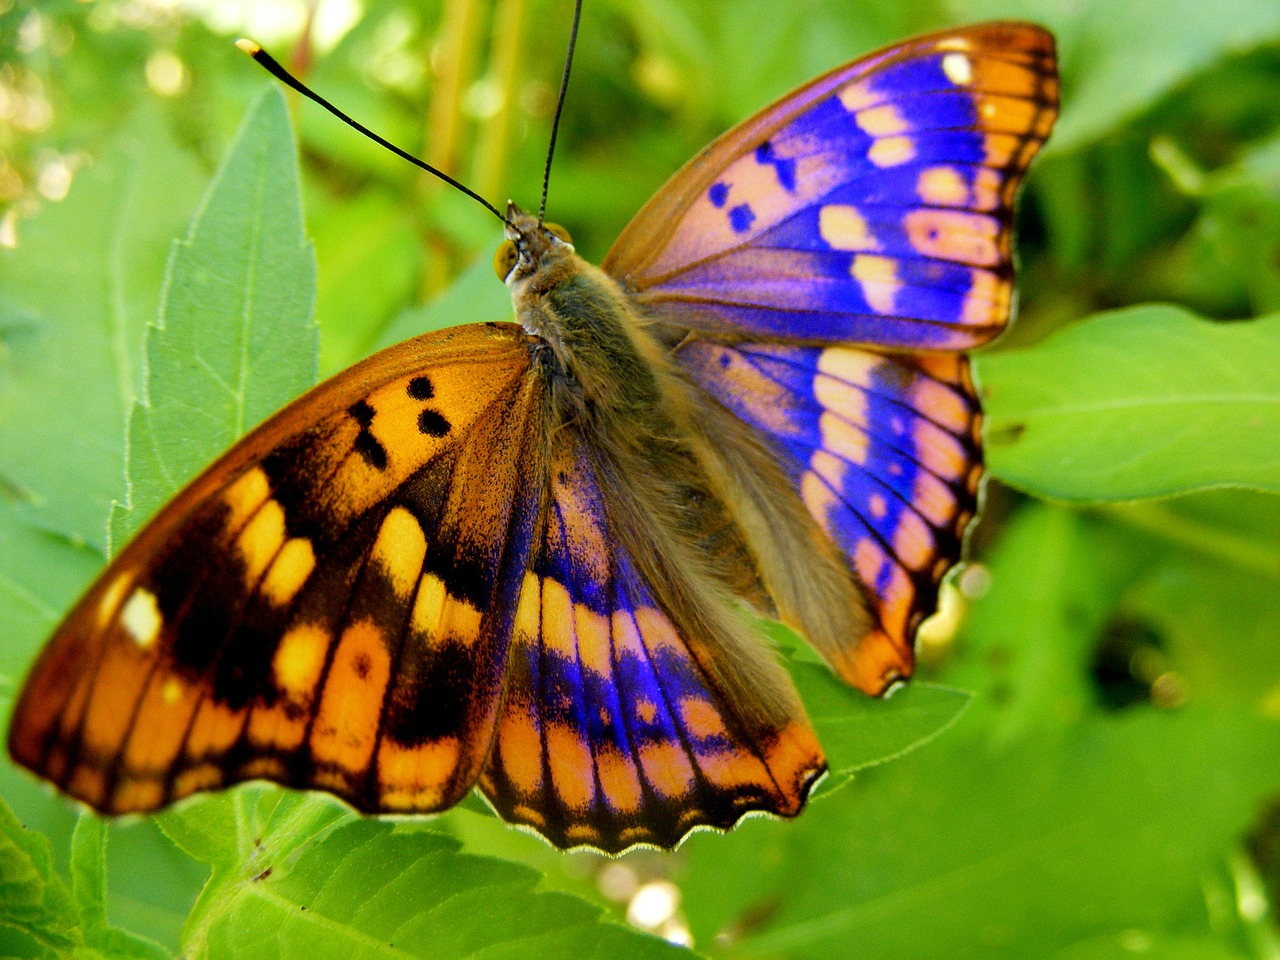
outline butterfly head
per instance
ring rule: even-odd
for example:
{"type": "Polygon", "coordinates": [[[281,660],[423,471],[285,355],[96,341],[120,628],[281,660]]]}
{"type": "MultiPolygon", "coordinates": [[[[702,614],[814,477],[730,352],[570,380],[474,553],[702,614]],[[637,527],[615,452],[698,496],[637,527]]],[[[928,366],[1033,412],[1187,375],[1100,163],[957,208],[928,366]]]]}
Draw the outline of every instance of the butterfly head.
{"type": "Polygon", "coordinates": [[[506,218],[506,238],[496,252],[494,262],[495,274],[512,289],[535,274],[540,269],[553,261],[574,254],[574,249],[570,235],[564,228],[556,224],[539,222],[538,218],[524,212],[515,203],[509,203],[506,218]]]}

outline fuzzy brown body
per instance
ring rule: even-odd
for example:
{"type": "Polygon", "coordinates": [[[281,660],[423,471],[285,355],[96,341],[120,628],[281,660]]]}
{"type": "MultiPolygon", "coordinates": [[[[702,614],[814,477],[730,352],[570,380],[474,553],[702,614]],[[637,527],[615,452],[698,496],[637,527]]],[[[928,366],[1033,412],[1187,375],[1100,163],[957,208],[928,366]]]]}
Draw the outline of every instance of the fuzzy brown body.
{"type": "MultiPolygon", "coordinates": [[[[867,613],[861,592],[829,539],[811,518],[770,452],[752,431],[684,376],[671,359],[691,335],[646,317],[633,296],[608,274],[579,257],[570,245],[544,233],[521,267],[509,277],[518,322],[546,346],[535,349],[535,360],[547,382],[551,416],[555,425],[570,424],[591,437],[599,474],[610,489],[611,524],[683,636],[695,639],[694,656],[734,702],[759,709],[764,730],[804,713],[791,683],[746,613],[784,620],[825,653],[845,648],[866,632],[867,613]]],[[[531,239],[542,232],[537,222],[513,208],[514,234],[531,239]]]]}

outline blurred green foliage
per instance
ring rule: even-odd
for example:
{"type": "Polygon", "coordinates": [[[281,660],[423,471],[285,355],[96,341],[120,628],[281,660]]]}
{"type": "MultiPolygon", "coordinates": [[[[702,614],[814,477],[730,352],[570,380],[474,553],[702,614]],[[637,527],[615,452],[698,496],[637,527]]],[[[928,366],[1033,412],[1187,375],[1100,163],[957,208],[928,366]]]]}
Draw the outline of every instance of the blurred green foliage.
{"type": "MultiPolygon", "coordinates": [[[[1059,36],[1063,118],[1022,199],[1020,320],[977,364],[990,409],[988,505],[971,541],[973,560],[922,641],[922,682],[885,701],[858,701],[805,661],[792,665],[839,775],[794,824],[751,820],[730,836],[697,835],[675,854],[563,855],[469,807],[425,823],[362,822],[329,801],[254,786],[104,829],[3,761],[0,778],[0,954],[20,956],[648,956],[677,952],[620,925],[637,889],[682,896],[660,931],[722,957],[1276,957],[1280,947],[1271,907],[1280,890],[1280,258],[1280,6],[1269,0],[1210,5],[1184,0],[948,0],[778,3],[774,0],[588,0],[551,190],[550,213],[595,261],[662,180],[719,132],[823,69],[922,30],[994,16],[1038,19],[1059,36]]],[[[325,374],[381,345],[433,326],[506,317],[510,308],[487,263],[498,234],[489,215],[308,106],[289,101],[300,140],[301,210],[319,268],[312,279],[280,96],[229,39],[248,30],[332,100],[393,141],[446,167],[492,199],[535,203],[570,5],[563,0],[319,3],[207,4],[133,0],[0,2],[0,591],[0,702],[5,712],[36,649],[105,559],[111,506],[130,491],[143,514],[241,427],[310,381],[313,295],[325,374]],[[193,389],[182,357],[202,353],[201,324],[235,307],[189,291],[221,270],[257,270],[229,239],[248,217],[277,238],[271,303],[250,329],[291,331],[251,374],[221,410],[216,388],[199,394],[211,421],[193,449],[173,448],[162,404],[193,389]],[[263,203],[244,203],[255,176],[272,184],[263,203]]],[[[116,513],[115,539],[138,521],[116,513]]]]}

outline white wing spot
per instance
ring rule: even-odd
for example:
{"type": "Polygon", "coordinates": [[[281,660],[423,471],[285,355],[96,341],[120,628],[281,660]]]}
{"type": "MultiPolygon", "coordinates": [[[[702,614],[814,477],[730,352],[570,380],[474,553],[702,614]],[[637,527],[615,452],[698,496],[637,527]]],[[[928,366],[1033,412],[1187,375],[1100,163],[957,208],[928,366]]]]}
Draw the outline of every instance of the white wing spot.
{"type": "Polygon", "coordinates": [[[155,595],[144,588],[138,587],[131,595],[121,611],[121,621],[125,630],[140,648],[148,648],[154,643],[158,636],[163,623],[163,619],[158,607],[155,595]]]}
{"type": "Polygon", "coordinates": [[[949,80],[959,86],[964,86],[970,83],[972,79],[972,63],[968,56],[961,53],[948,53],[942,59],[942,70],[949,80]]]}

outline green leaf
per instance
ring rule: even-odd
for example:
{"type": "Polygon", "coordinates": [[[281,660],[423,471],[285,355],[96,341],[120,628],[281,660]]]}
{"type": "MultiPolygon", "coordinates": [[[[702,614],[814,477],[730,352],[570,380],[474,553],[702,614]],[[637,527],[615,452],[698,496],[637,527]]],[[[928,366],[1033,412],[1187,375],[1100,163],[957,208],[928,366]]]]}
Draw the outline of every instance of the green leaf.
{"type": "Polygon", "coordinates": [[[1280,314],[1234,323],[1208,322],[1176,306],[1150,305],[1096,315],[1026,349],[983,355],[977,362],[987,401],[987,448],[992,472],[1005,482],[1037,495],[1076,500],[1116,500],[1167,495],[1218,486],[1241,486],[1280,491],[1280,314]]]}
{"type": "Polygon", "coordinates": [[[191,476],[245,432],[315,382],[317,341],[311,314],[315,293],[315,262],[303,229],[296,153],[283,95],[273,87],[253,106],[214,181],[186,240],[175,246],[169,265],[159,320],[147,333],[147,394],[131,416],[128,447],[129,507],[112,512],[111,543],[121,544],[191,476]]]}
{"type": "Polygon", "coordinates": [[[945,677],[950,682],[976,690],[975,718],[986,736],[1003,743],[1052,729],[1073,730],[1075,722],[1088,715],[1094,699],[1086,667],[1104,624],[1111,618],[1124,592],[1146,567],[1157,550],[1147,542],[1131,538],[1070,508],[1032,503],[1012,517],[985,561],[991,584],[985,595],[975,602],[955,641],[956,652],[945,677]]]}
{"type": "Polygon", "coordinates": [[[14,816],[7,804],[0,800],[0,938],[0,946],[4,953],[22,956],[50,956],[56,951],[67,950],[82,941],[69,891],[53,871],[47,840],[41,835],[25,829],[14,816]]]}
{"type": "Polygon", "coordinates": [[[0,955],[47,958],[73,956],[86,960],[105,958],[116,960],[159,960],[170,955],[158,944],[110,926],[106,918],[105,857],[106,833],[101,821],[88,814],[82,816],[74,835],[71,866],[72,886],[71,891],[54,870],[46,838],[21,826],[7,805],[0,799],[0,955]]]}
{"type": "Polygon", "coordinates": [[[1189,710],[1170,717],[1146,708],[1113,720],[1089,720],[1073,736],[1049,743],[1031,739],[1010,750],[995,751],[977,739],[925,751],[869,772],[783,830],[745,829],[728,838],[696,838],[687,845],[688,867],[681,877],[685,906],[698,944],[719,936],[740,957],[827,958],[846,955],[853,944],[860,960],[930,956],[997,958],[1049,957],[1078,943],[1134,930],[1155,936],[1178,925],[1193,925],[1183,934],[1213,935],[1203,910],[1186,909],[1199,899],[1201,876],[1249,825],[1261,800],[1280,786],[1273,759],[1280,746],[1280,725],[1241,710],[1189,710]]]}
{"type": "Polygon", "coordinates": [[[510,862],[460,853],[457,841],[426,830],[351,816],[336,804],[320,798],[268,789],[257,795],[250,788],[163,816],[167,831],[190,852],[210,861],[215,870],[184,935],[184,955],[194,957],[342,956],[347,957],[653,957],[674,955],[675,947],[601,920],[597,909],[574,896],[536,892],[537,872],[510,862]]]}
{"type": "Polygon", "coordinates": [[[82,926],[90,937],[100,936],[107,928],[106,909],[106,852],[107,834],[105,821],[94,815],[82,810],[73,833],[70,864],[73,895],[77,904],[82,926]]]}
{"type": "Polygon", "coordinates": [[[1174,554],[1153,569],[1136,589],[1125,609],[1129,615],[1152,627],[1161,641],[1168,668],[1175,671],[1191,701],[1224,704],[1245,702],[1257,704],[1271,715],[1280,717],[1280,649],[1275,642],[1280,633],[1280,605],[1275,600],[1280,591],[1280,572],[1264,577],[1226,565],[1211,558],[1174,554]]]}
{"type": "Polygon", "coordinates": [[[65,202],[47,206],[40,216],[23,226],[17,250],[0,249],[0,485],[17,491],[40,526],[104,550],[108,506],[120,495],[125,421],[141,385],[141,345],[144,326],[154,317],[166,251],[194,206],[199,175],[190,158],[175,146],[155,113],[143,109],[88,170],[77,177],[65,202]]]}
{"type": "Polygon", "coordinates": [[[915,681],[883,698],[871,698],[852,690],[835,677],[828,668],[806,663],[794,663],[791,669],[828,760],[830,770],[829,781],[823,784],[823,793],[849,779],[855,771],[895,759],[927,743],[955,723],[970,705],[971,696],[968,692],[915,681]]]}

